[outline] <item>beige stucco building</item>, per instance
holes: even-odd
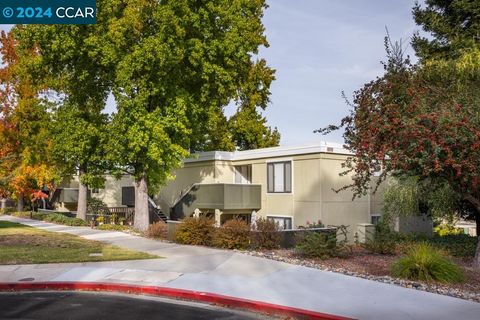
[[[198,153],[184,160],[183,166],[175,171],[175,178],[167,183],[153,199],[168,217],[175,220],[196,214],[213,214],[219,224],[229,218],[240,215],[249,220],[264,217],[275,220],[282,227],[288,229],[304,226],[309,222],[320,221],[325,225],[348,225],[351,237],[356,232],[361,224],[375,224],[382,213],[382,185],[376,193],[353,199],[353,193],[349,190],[338,192],[334,191],[352,183],[351,175],[340,175],[344,170],[341,165],[351,154],[339,144],[323,143],[232,152],[215,151]],[[109,206],[133,206],[133,182],[130,176],[125,176],[120,180],[116,180],[112,177],[107,177],[105,188],[100,190],[92,190],[92,196],[102,199]],[[75,182],[70,186],[75,188]]]
[[[273,219],[285,228],[295,228],[319,220],[326,225],[349,225],[352,234],[360,223],[375,223],[381,214],[381,190],[377,193],[352,200],[354,194],[349,190],[336,193],[334,190],[352,183],[351,176],[339,176],[344,170],[342,164],[350,154],[340,144],[323,143],[296,146],[268,148],[247,151],[225,152],[204,152],[185,160],[184,166],[176,171],[176,178],[164,187],[156,199],[163,208],[173,208],[172,216],[176,218],[192,214],[194,210],[207,211],[213,208],[206,208],[199,196],[178,211],[178,202],[182,200],[182,195],[186,198],[193,185],[197,187],[196,194],[203,197],[199,192],[202,188],[202,184],[207,184],[210,190],[217,185],[224,185],[224,197],[232,197],[231,192],[238,197],[237,202],[244,203],[244,208],[225,206],[216,210],[217,215],[228,216],[240,214],[260,216]],[[243,188],[234,187],[243,184]]]

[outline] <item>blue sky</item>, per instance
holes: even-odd
[[[340,131],[326,136],[314,134],[313,130],[339,121],[348,112],[348,108],[341,96],[342,89],[350,97],[355,90],[382,73],[381,61],[384,57],[383,37],[387,26],[393,40],[403,39],[407,44],[414,31],[418,29],[411,16],[411,10],[415,0],[343,0],[337,1],[315,0],[269,0],[269,7],[265,13],[264,22],[270,47],[261,50],[259,56],[265,58],[272,67],[276,69],[276,79],[271,88],[271,103],[266,112],[269,125],[278,127],[282,136],[281,145],[288,145],[306,143],[321,140],[336,142],[343,142]],[[113,102],[109,101],[108,111],[114,110]],[[226,111],[229,116],[235,109],[229,106]],[[0,26],[1,30],[8,26]],[[411,53],[411,47],[406,50]]]
[[[276,80],[272,86],[271,104],[266,113],[270,125],[277,126],[282,135],[281,144],[296,144],[320,140],[343,142],[340,131],[327,136],[311,133],[314,129],[338,122],[348,112],[348,108],[341,96],[342,89],[350,97],[355,90],[382,73],[383,69],[380,62],[385,56],[383,42],[386,26],[393,40],[403,39],[407,44],[413,32],[417,29],[410,13],[415,1],[405,0],[386,1],[382,0],[346,0],[336,1],[314,0],[270,0],[264,19],[265,25],[270,47],[261,51],[261,55],[276,69]],[[412,52],[408,46],[408,53]]]

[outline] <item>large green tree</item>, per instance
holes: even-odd
[[[125,6],[124,11],[113,24],[135,24],[139,34],[127,28],[121,37],[127,39],[118,43],[115,52],[121,52],[117,69],[114,90],[118,111],[114,116],[112,126],[113,130],[111,148],[112,160],[117,163],[119,169],[135,176],[136,203],[135,226],[144,231],[149,224],[148,203],[148,192],[156,189],[169,178],[171,170],[180,166],[182,158],[187,155],[187,150],[205,150],[215,145],[231,149],[234,145],[229,143],[228,130],[223,130],[226,123],[222,109],[232,100],[241,100],[240,93],[248,81],[250,72],[254,65],[252,58],[260,46],[268,44],[264,35],[264,28],[261,21],[265,4],[263,0],[205,1],[157,1],[151,0],[135,4],[134,14],[129,4]],[[225,132],[219,135],[212,127]]]
[[[49,94],[54,95],[58,113],[51,124],[55,133],[55,142],[51,150],[64,178],[69,178],[78,173],[79,185],[77,216],[82,219],[86,219],[86,208],[88,187],[97,187],[100,175],[104,174],[99,160],[102,155],[104,136],[105,117],[102,113],[114,77],[116,56],[105,45],[106,34],[116,29],[108,30],[111,26],[108,22],[115,14],[118,7],[122,5],[122,1],[97,1],[97,25],[32,25],[15,27],[14,32],[21,42],[22,56],[20,60],[24,72],[30,74],[35,83],[49,89]],[[34,59],[27,58],[32,50],[38,53]]]

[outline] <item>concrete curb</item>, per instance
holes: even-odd
[[[267,314],[286,316],[302,319],[339,320],[352,320],[352,318],[345,317],[312,311],[251,300],[204,292],[171,288],[154,286],[144,286],[110,283],[80,282],[31,282],[27,283],[17,282],[8,282],[4,283],[0,283],[0,291],[6,292],[11,291],[44,291],[48,290],[57,291],[97,291],[114,292],[132,294],[140,294],[208,303],[260,312]]]

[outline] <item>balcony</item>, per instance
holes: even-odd
[[[190,216],[195,209],[206,210],[210,209],[231,210],[243,210],[247,211],[258,210],[261,208],[261,185],[249,184],[233,184],[217,183],[215,184],[194,184],[188,192],[182,196],[178,202],[174,205],[171,216],[172,219],[179,219]]]
[[[57,188],[54,192],[51,199],[51,202],[66,203],[77,203],[78,201],[78,188]],[[88,190],[88,198],[90,195],[90,190]]]

